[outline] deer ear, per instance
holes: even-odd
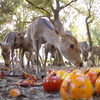
[[[72,35],[72,32],[68,30],[66,32],[67,34]]]
[[[24,36],[26,32],[18,32],[16,35],[17,38],[20,38]]]
[[[55,20],[54,24],[55,30],[58,35],[60,34],[64,34],[64,28],[62,24],[59,20]]]
[[[79,48],[79,50],[82,54],[83,52],[82,48]]]
[[[59,39],[61,40],[65,40],[65,37],[67,37],[63,34],[59,34]]]

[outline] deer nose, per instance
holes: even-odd
[[[80,63],[80,67],[84,66],[83,65],[83,63]]]
[[[9,64],[5,64],[6,67],[9,67]]]
[[[54,56],[51,57],[54,58]]]

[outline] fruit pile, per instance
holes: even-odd
[[[74,69],[73,71],[67,70],[48,70],[47,73],[46,77],[43,79],[43,83],[42,84],[45,91],[50,92],[60,91],[60,92],[62,99],[63,100],[70,100],[68,99],[72,100],[79,99],[85,100],[89,100],[89,98],[93,95],[91,94],[96,93],[100,95],[100,68],[98,67],[93,67],[95,68],[85,69],[85,68],[78,70],[80,69]]]

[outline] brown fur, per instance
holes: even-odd
[[[59,26],[62,27],[62,28],[59,29],[63,29],[63,30],[59,30],[59,32],[61,32],[58,36],[55,31],[56,28],[54,28],[50,21],[47,20],[42,18],[38,18],[34,20],[30,25],[27,32],[27,36],[31,39],[35,49],[37,58],[38,58],[38,52],[39,52],[38,48],[37,48],[39,44],[42,44],[47,42],[53,45],[58,48],[61,54],[67,59],[71,62],[72,62],[79,67],[82,66],[82,62],[80,56],[78,48],[78,44],[76,38],[74,36],[68,35],[66,37],[64,30],[63,32],[64,29],[62,25]],[[39,71],[39,64],[37,67],[38,72],[37,70],[38,73]],[[59,25],[59,23],[57,24]]]
[[[89,46],[86,41],[83,41],[78,43],[80,52],[82,55],[82,60],[86,62],[88,59],[89,47]]]
[[[92,62],[92,66],[95,66],[96,65],[94,60],[94,56],[98,56],[98,64],[99,66],[100,54],[100,47],[96,46],[92,46],[91,48],[90,46],[90,50],[91,54],[90,59]]]
[[[56,47],[53,45],[49,43],[47,43],[44,45],[45,53],[45,57],[44,64],[43,65],[45,70],[46,63],[48,56],[49,51],[50,53],[52,58],[54,58],[56,55]]]
[[[12,40],[13,41],[15,37],[15,34],[18,32],[8,32],[10,33],[6,34],[3,40],[4,40],[4,43],[0,43],[1,49],[1,53],[3,57],[5,64],[5,66],[9,67],[10,65],[11,60],[10,62],[11,59],[10,58],[10,53],[11,55],[10,50],[14,49],[13,48],[12,42],[13,44]],[[12,55],[13,55],[13,54],[12,53]],[[13,59],[13,58],[12,57],[12,59]]]
[[[29,57],[28,61],[27,66],[29,66],[29,62],[31,59],[31,55],[33,51],[33,47],[32,42],[29,38],[25,37],[25,32],[18,32],[16,35],[16,37],[14,41],[14,43],[16,46],[20,46],[20,47],[22,50],[22,61],[21,59],[22,63],[21,61],[21,66],[24,67],[24,65],[23,61],[24,63],[23,58],[24,54],[26,51],[30,53],[29,56]]]

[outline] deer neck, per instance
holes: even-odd
[[[49,43],[55,46],[56,47],[58,47],[59,43],[59,36],[55,33],[46,33],[45,36],[45,40]]]

